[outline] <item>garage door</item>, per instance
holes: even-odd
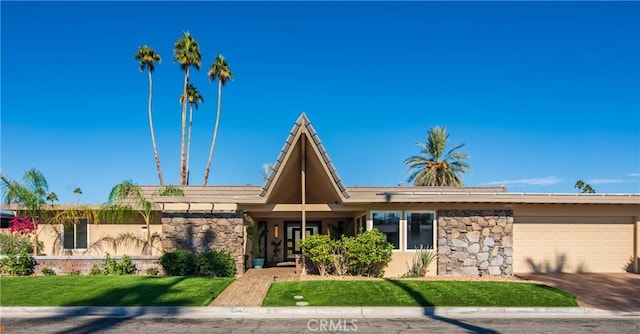
[[[514,273],[549,272],[599,272],[604,273],[623,272],[629,263],[633,253],[633,226],[630,219],[617,219],[612,223],[596,223],[592,222],[584,223],[536,223],[528,221],[545,221],[539,218],[515,220],[513,233],[514,245]]]

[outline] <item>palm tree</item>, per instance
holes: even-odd
[[[83,193],[81,189],[82,188],[76,187],[73,191],[73,193],[77,195],[77,202],[79,205],[80,201],[80,197]]]
[[[187,180],[187,184],[189,184],[190,168],[190,149],[192,126],[193,112],[193,106],[197,111],[199,104],[197,103],[204,103],[204,99],[195,86],[189,83],[187,89],[187,101],[190,107],[189,114],[189,123],[188,128],[186,158]],[[180,95],[180,104],[184,103],[184,95]]]
[[[590,185],[588,184],[586,184],[583,189],[582,192],[583,193],[596,193],[595,189]]]
[[[39,221],[45,222],[46,211],[43,207],[47,201],[53,198],[56,194],[49,193],[47,180],[42,173],[35,169],[28,169],[24,175],[22,184],[9,178],[4,175],[0,175],[0,185],[4,194],[4,201],[8,204],[15,203],[21,206],[27,213],[31,222],[33,223],[35,228],[34,235],[34,255],[38,255],[38,233],[37,229]]]
[[[182,37],[174,44],[174,60],[180,62],[181,69],[185,71],[185,77],[184,81],[183,96],[187,96],[187,90],[189,79],[189,70],[191,66],[199,70],[201,63],[201,53],[198,43],[188,32],[184,32]],[[186,113],[187,100],[185,99],[182,104],[181,131],[181,142],[180,165],[180,185],[186,185],[187,181],[187,174],[185,152],[185,147],[184,143],[185,139]]]
[[[151,245],[152,241],[150,228],[150,224],[153,217],[152,210],[156,204],[146,199],[140,187],[132,182],[127,180],[120,183],[113,187],[108,198],[107,204],[100,209],[99,216],[101,220],[113,222],[122,222],[131,221],[137,213],[142,216],[145,222],[147,229],[147,249],[151,251]]]
[[[465,162],[460,160],[469,158],[468,153],[455,152],[466,144],[458,144],[451,149],[446,151],[449,139],[446,128],[434,127],[428,131],[426,143],[416,143],[421,149],[421,155],[412,156],[405,160],[404,164],[409,165],[409,169],[406,173],[411,173],[407,182],[413,182],[415,186],[462,186],[461,174],[470,171],[469,165]]]
[[[594,193],[596,192],[594,188],[590,185],[581,180],[578,180],[575,185],[574,187],[578,189],[578,193]]]
[[[233,75],[230,70],[229,66],[223,55],[218,55],[212,64],[208,72],[209,77],[211,81],[218,80],[218,95],[216,120],[207,164],[205,169],[203,185],[207,185],[211,161],[212,159],[218,129],[221,107],[221,92],[222,86],[224,86],[229,79],[233,80]]]
[[[154,62],[161,62],[161,57],[152,49],[145,45],[140,47],[134,56],[135,59],[139,61],[139,68],[141,72],[146,68],[148,71],[149,84],[148,105],[148,114],[151,136],[152,143],[158,174],[160,185],[164,185],[160,160],[156,144],[152,114],[152,90],[153,86],[152,81],[152,73],[155,69]]]
[[[48,194],[46,199],[49,201],[51,206],[53,206],[53,203],[59,200],[57,194],[54,192],[52,192]]]

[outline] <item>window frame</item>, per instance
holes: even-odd
[[[61,237],[62,249],[67,251],[80,250],[87,250],[89,246],[90,235],[90,231],[88,219],[80,218],[77,223],[73,223],[73,248],[65,248],[65,228],[68,226],[62,225],[62,233]],[[77,233],[78,235],[77,228],[78,224],[81,224],[84,223],[86,227],[86,247],[82,248],[77,247]]]
[[[379,213],[395,213],[398,217],[398,248],[393,247],[393,252],[402,252],[404,247],[403,242],[403,228],[402,230],[403,222],[403,210],[371,210],[369,215],[371,220],[371,229],[376,228],[374,218],[374,214]]]
[[[436,250],[437,232],[437,215],[436,210],[403,210],[404,216],[403,215],[404,221],[404,225],[405,223],[404,230],[405,237],[404,250],[406,252],[416,252],[416,248],[408,249],[408,234],[409,218],[409,214],[414,213],[430,213],[434,216],[431,222],[432,230],[432,249]]]

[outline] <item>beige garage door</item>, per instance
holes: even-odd
[[[633,224],[629,223],[540,223],[519,222],[515,221],[513,230],[514,246],[514,273],[544,272],[599,272],[604,273],[623,272],[626,264],[628,264],[633,254]]]

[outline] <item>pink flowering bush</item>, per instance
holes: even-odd
[[[26,235],[30,234],[34,232],[36,228],[35,224],[31,222],[29,218],[25,216],[16,216],[11,220],[10,233],[16,233],[22,235]]]

